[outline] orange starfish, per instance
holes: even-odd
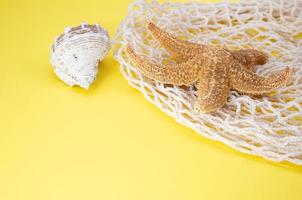
[[[190,85],[198,82],[198,99],[194,109],[200,112],[205,113],[216,111],[225,104],[229,95],[230,88],[248,94],[262,94],[267,93],[285,84],[290,76],[292,70],[288,67],[277,76],[263,77],[255,74],[253,71],[254,66],[260,64],[265,64],[268,58],[267,55],[260,51],[252,49],[233,51],[209,45],[201,45],[178,39],[172,35],[162,30],[150,21],[147,26],[154,36],[178,62],[176,65],[163,65],[151,63],[137,55],[129,45],[126,51],[129,57],[135,64],[144,76],[162,83],[177,85]]]

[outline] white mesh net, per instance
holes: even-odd
[[[129,14],[121,24],[118,29],[115,36],[115,50],[114,57],[120,64],[120,68],[124,76],[128,80],[129,84],[142,92],[147,100],[154,104],[167,114],[175,118],[177,122],[189,127],[205,137],[222,142],[242,152],[261,156],[272,161],[287,161],[301,165],[302,161],[302,19],[302,0],[249,0],[234,4],[224,2],[216,4],[186,3],[165,3],[161,4],[157,2],[138,1],[131,4],[129,8]],[[269,94],[259,97],[255,97],[239,94],[235,91],[231,92],[227,104],[215,114],[198,114],[193,111],[193,103],[196,99],[196,91],[194,86],[188,87],[180,87],[160,84],[141,75],[125,54],[125,46],[130,43],[136,52],[155,62],[166,62],[169,56],[162,46],[147,30],[145,25],[147,20],[152,20],[161,28],[183,39],[198,43],[212,44],[232,49],[256,48],[271,55],[268,63],[258,67],[256,72],[261,75],[267,75],[278,72],[287,66],[294,67],[294,72],[288,85]]]

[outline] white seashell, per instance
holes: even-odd
[[[108,34],[106,30],[102,28],[98,25],[90,25],[83,22],[80,26],[74,27],[69,27],[65,28],[64,33],[55,38],[55,40],[51,48],[51,63],[54,69],[55,74],[64,82],[70,86],[77,85],[84,88],[88,89],[90,85],[96,78],[98,71],[98,63],[106,56],[110,49],[110,39]]]

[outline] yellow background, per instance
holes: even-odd
[[[129,0],[85,0],[81,1],[71,0],[31,1],[0,0],[0,154],[0,200],[7,200],[102,200],[165,200],[229,199],[302,200],[302,168],[288,163],[278,164],[256,157],[240,153],[222,144],[204,139],[193,131],[176,123],[173,119],[167,116],[154,106],[147,102],[139,92],[129,86],[119,71],[117,62],[113,60],[111,52],[100,66],[100,72],[98,78],[89,91],[75,87],[68,87],[55,76],[49,62],[50,46],[55,36],[62,32],[66,25],[77,25],[81,22],[98,23],[107,28],[112,36],[121,20],[126,16]]]

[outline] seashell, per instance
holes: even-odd
[[[54,69],[55,74],[65,83],[70,86],[77,85],[83,88],[88,89],[90,85],[96,78],[98,71],[98,65],[100,61],[102,61],[109,51],[110,49],[110,39],[107,31],[98,25],[90,25],[83,22],[80,26],[74,27],[66,27],[64,33],[55,38],[55,40],[51,48],[51,63]]]

